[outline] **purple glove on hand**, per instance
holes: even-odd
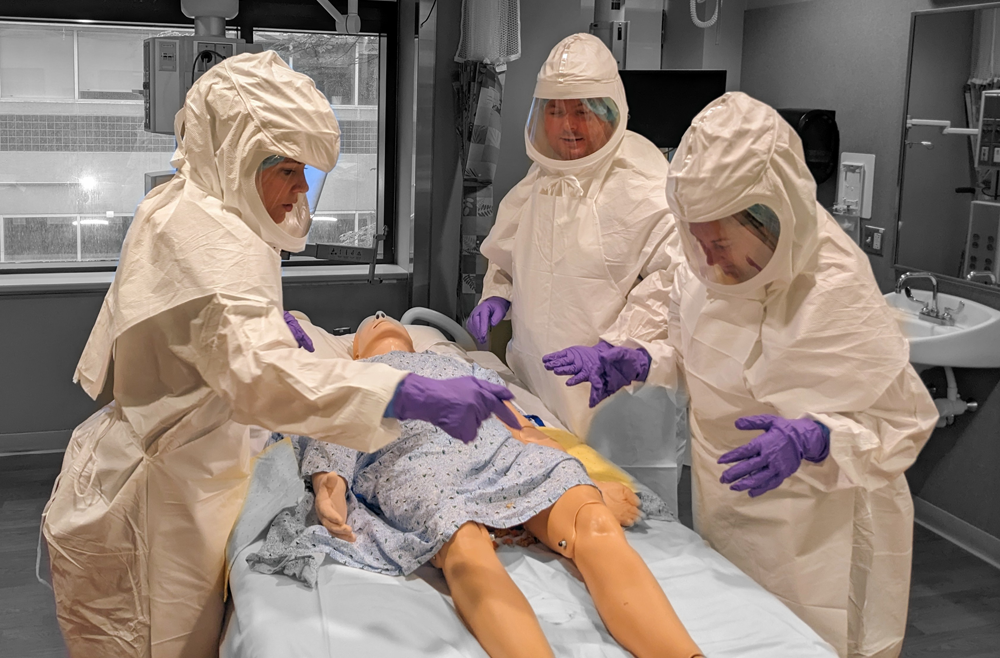
[[[465,443],[473,441],[482,422],[495,413],[501,421],[512,427],[519,427],[519,421],[512,411],[505,406],[503,401],[513,399],[513,393],[506,388],[469,376],[443,380],[437,380],[410,374],[401,381],[389,406],[390,415],[400,420],[423,420],[436,426]]]
[[[484,344],[487,339],[489,329],[498,325],[505,317],[511,306],[511,302],[501,297],[493,296],[482,301],[475,307],[466,324],[467,328],[478,344]]]
[[[829,454],[830,437],[828,428],[818,422],[808,419],[789,420],[778,416],[765,414],[740,418],[735,423],[736,428],[742,430],[767,430],[748,443],[721,456],[717,463],[722,464],[741,462],[723,472],[720,481],[724,484],[734,483],[729,488],[736,491],[749,490],[749,496],[755,497],[776,488],[788,477],[797,471],[803,459],[817,463],[823,461]]]
[[[575,346],[542,356],[544,367],[558,375],[572,375],[565,385],[572,386],[587,381],[592,385],[589,405],[592,409],[601,401],[634,381],[645,381],[650,367],[650,356],[643,348],[636,349],[614,346],[601,340],[597,345],[589,347],[585,346]]]
[[[297,343],[299,347],[311,352],[315,351],[312,341],[303,329],[296,318],[286,310],[283,315],[284,319]]]

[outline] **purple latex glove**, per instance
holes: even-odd
[[[498,325],[505,317],[511,306],[511,302],[501,297],[494,296],[481,301],[472,312],[466,324],[467,328],[478,344],[484,344],[487,339],[489,329]]]
[[[315,352],[314,346],[310,338],[302,328],[297,319],[286,310],[283,315],[285,321],[292,333],[292,334],[299,346],[309,352]]]
[[[803,459],[813,462],[821,462],[828,456],[830,443],[829,430],[822,424],[810,419],[789,420],[778,416],[767,414],[740,418],[735,423],[736,428],[742,430],[766,430],[746,444],[719,457],[718,464],[741,462],[723,472],[720,481],[724,484],[735,483],[729,488],[736,491],[749,490],[750,497],[756,497],[779,486],[785,479],[797,471]]]
[[[545,368],[561,376],[571,376],[565,385],[572,386],[589,381],[591,386],[589,406],[593,407],[606,397],[604,380],[602,376],[602,368],[600,360],[600,344],[593,346],[575,346],[545,355],[541,358]]]
[[[519,427],[520,423],[512,411],[502,402],[513,398],[513,393],[506,388],[469,376],[443,380],[437,380],[410,374],[401,381],[389,406],[393,417],[403,420],[422,420],[435,425],[454,437],[466,443],[473,441],[482,422],[495,413],[501,421],[512,427]]]
[[[600,353],[600,359],[604,374],[606,394],[609,396],[635,381],[644,382],[648,375],[651,362],[651,358],[646,350],[642,348],[636,349],[611,345],[601,340],[600,345],[605,346]]]
[[[589,405],[592,409],[601,401],[634,381],[645,381],[649,370],[650,358],[646,350],[614,346],[601,340],[597,345],[589,347],[585,346],[576,346],[542,356],[544,367],[558,375],[572,375],[565,385],[572,386],[588,380],[592,386]]]

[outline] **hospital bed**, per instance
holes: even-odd
[[[293,504],[303,489],[292,460],[270,450],[258,461],[244,513],[230,539],[228,560],[230,565],[227,622],[220,649],[220,658],[272,658],[279,655],[300,658],[361,657],[483,657],[487,656],[456,614],[441,573],[427,564],[408,577],[389,577],[339,565],[327,558],[320,570],[317,586],[312,589],[286,576],[261,574],[250,570],[245,557],[259,549],[271,520],[279,509]],[[667,593],[681,620],[709,658],[832,658],[837,654],[777,599],[708,546],[696,534],[676,521],[644,520],[626,532],[630,542],[642,556]],[[557,657],[589,658],[629,657],[608,634],[573,564],[537,544],[527,548],[500,546],[497,554],[534,609]],[[405,321],[432,320],[457,341],[448,340],[442,332],[428,326],[409,326],[415,349],[447,353],[498,371],[515,393],[518,407],[554,426],[562,427],[539,399],[526,390],[495,355],[461,348],[473,347],[460,327],[420,313],[403,317]],[[653,467],[639,479],[659,484],[675,481],[672,472],[660,478]],[[624,402],[624,410],[655,406],[658,396]],[[638,457],[651,452],[646,447],[625,446],[623,454]]]

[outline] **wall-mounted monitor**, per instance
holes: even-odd
[[[623,82],[629,107],[628,129],[645,137],[661,149],[675,149],[694,117],[708,104],[725,93],[727,72],[723,70],[621,70],[620,74]]]

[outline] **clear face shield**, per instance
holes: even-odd
[[[618,126],[621,118],[618,106],[610,97],[597,98],[569,99],[534,99],[529,114],[527,128],[528,138],[542,156],[555,160],[566,161],[577,160],[597,152],[608,143]]]
[[[735,214],[718,220],[694,223],[680,222],[680,233],[688,259],[692,267],[704,281],[722,285],[736,285],[749,281],[759,274],[770,262],[778,245],[781,229],[779,218],[768,206],[757,204]]]
[[[314,214],[328,172],[279,155],[273,155],[264,159],[257,171],[256,182],[258,192],[265,209],[275,223],[280,224],[284,221],[286,215],[304,200],[310,215]]]

